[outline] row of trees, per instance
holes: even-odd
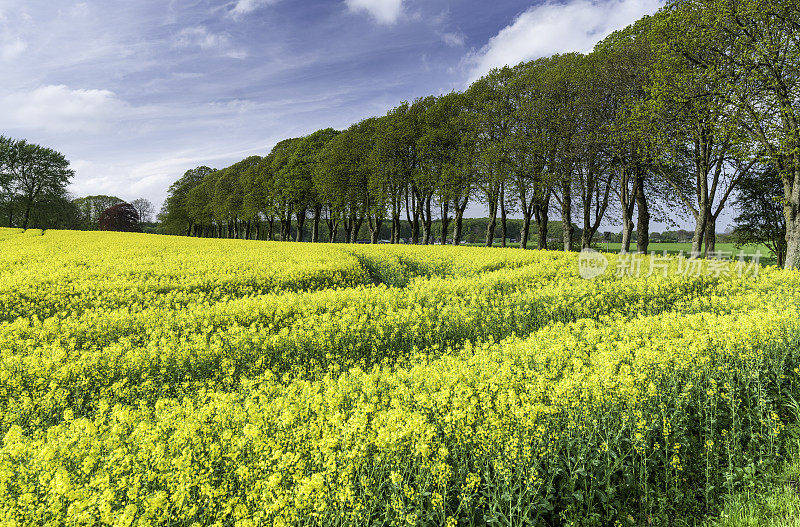
[[[621,223],[623,250],[630,251],[635,229],[637,251],[647,252],[651,218],[669,219],[679,210],[694,217],[693,251],[714,252],[718,217],[733,198],[746,212],[747,191],[769,180],[778,181],[786,266],[800,267],[800,60],[800,7],[788,0],[672,0],[658,13],[604,39],[589,55],[563,54],[493,70],[464,91],[403,103],[381,117],[366,119],[341,132],[329,129],[278,143],[266,157],[253,156],[220,171],[204,167],[189,171],[171,187],[161,215],[166,232],[198,235],[288,240],[294,222],[298,240],[302,240],[306,221],[311,221],[311,241],[319,241],[319,224],[324,221],[330,234],[342,228],[351,242],[365,223],[375,241],[383,223],[391,224],[391,242],[397,242],[401,217],[411,225],[413,243],[430,243],[432,221],[437,217],[452,244],[460,242],[463,216],[469,202],[484,203],[489,213],[485,243],[493,243],[499,215],[499,238],[506,240],[507,217],[514,212],[523,218],[520,246],[526,247],[534,224],[539,248],[545,247],[551,215],[562,220],[564,250],[591,246],[603,221]],[[581,226],[579,242],[573,224]]]
[[[103,212],[115,206],[127,203],[117,196],[101,195],[92,195],[72,200],[78,211],[81,228],[90,230],[101,228],[100,219]],[[149,223],[153,221],[155,213],[155,208],[151,201],[144,198],[139,198],[131,201],[129,204],[136,213],[138,223]]]

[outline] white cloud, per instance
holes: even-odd
[[[396,22],[402,14],[403,6],[403,0],[345,0],[346,5],[352,12],[364,11],[371,15],[378,23],[390,25]]]
[[[267,6],[275,4],[279,0],[238,0],[233,8],[228,14],[234,18],[238,18],[244,15],[252,12],[261,7]]]
[[[569,52],[589,52],[598,41],[615,31],[629,25],[645,15],[655,13],[663,4],[662,0],[569,0],[561,4],[551,0],[544,4],[532,7],[523,13],[510,25],[504,28],[481,49],[467,57],[465,61],[470,68],[470,80],[476,79],[494,67],[500,67],[558,53]]]
[[[212,51],[232,58],[241,59],[246,58],[246,52],[234,48],[231,43],[228,35],[209,32],[205,25],[182,29],[175,37],[175,45],[180,48],[187,48],[196,47],[206,51]]]
[[[18,37],[16,38],[11,38],[0,41],[0,59],[7,61],[13,60],[22,55],[27,48],[27,43]]]
[[[12,61],[21,55],[28,47],[27,43],[20,37],[15,28],[4,13],[0,10],[0,60],[5,61]]]
[[[29,92],[18,92],[0,98],[0,112],[7,121],[8,126],[29,129],[39,129],[60,132],[99,130],[126,111],[127,105],[116,97],[114,93],[108,90],[86,89],[71,89],[64,85],[46,85]]]
[[[461,47],[465,45],[466,41],[466,37],[461,33],[457,33],[450,32],[441,34],[442,41],[447,45],[451,47]]]

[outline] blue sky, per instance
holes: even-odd
[[[77,174],[70,190],[74,195],[113,194],[128,200],[146,196],[159,207],[170,184],[188,169],[205,164],[219,169],[252,154],[265,155],[277,141],[327,127],[343,128],[359,119],[383,113],[403,100],[462,89],[491,68],[564,51],[589,51],[598,39],[659,8],[661,0],[574,0],[543,2],[512,0],[308,0],[134,0],[0,0],[0,134],[27,139],[65,152]]]

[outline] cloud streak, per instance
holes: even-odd
[[[403,12],[403,0],[344,0],[350,11],[355,12],[365,12],[372,16],[378,24],[391,25],[398,21]]]
[[[182,29],[175,37],[175,45],[179,48],[198,48],[204,51],[209,51],[232,58],[241,59],[245,59],[247,55],[246,51],[235,49],[232,44],[229,36],[225,34],[212,33],[204,26],[199,26]]]
[[[236,19],[257,10],[257,9],[277,3],[280,0],[238,0],[234,6],[229,12],[230,16]]]

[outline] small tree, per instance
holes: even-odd
[[[140,223],[148,223],[152,221],[155,210],[153,203],[151,201],[144,198],[140,198],[133,200],[130,204],[135,208],[139,215]]]
[[[100,230],[107,231],[132,232],[142,232],[141,228],[139,215],[136,209],[130,203],[120,203],[109,208],[102,212],[99,219],[99,224]]]
[[[737,246],[752,244],[765,244],[776,256],[778,265],[784,267],[787,252],[786,223],[784,211],[784,190],[780,174],[772,168],[765,170],[762,174],[754,173],[749,174],[741,180],[734,204],[739,213],[735,220],[736,224],[733,233]]]

